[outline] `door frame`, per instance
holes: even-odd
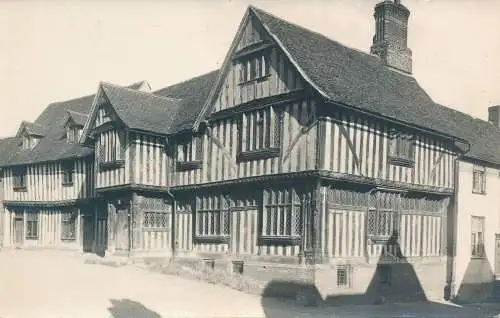
[[[25,235],[25,212],[24,210],[21,212],[14,212],[13,223],[13,243],[14,247],[18,248],[23,246],[24,245]],[[20,222],[21,226],[21,232],[20,239],[18,242],[17,238],[18,230],[17,232],[17,227],[19,220]]]

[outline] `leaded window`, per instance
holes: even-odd
[[[264,190],[264,208],[262,222],[262,236],[281,237],[296,237],[301,235],[301,215],[302,207],[300,198],[295,189],[271,189],[267,190]]]
[[[97,146],[97,159],[100,164],[113,163],[120,161],[124,159],[124,148],[123,141],[124,137],[123,132],[109,131],[102,134],[99,139],[99,142]]]
[[[169,220],[170,214],[166,212],[146,211],[144,213],[143,223],[143,227],[146,228],[164,229],[168,229],[169,227]]]
[[[383,192],[377,192],[369,196],[369,207],[367,224],[368,236],[370,239],[377,240],[381,239],[386,240],[392,237],[393,238],[398,236],[400,216],[397,204],[399,200],[399,196],[397,193]]]
[[[224,236],[229,235],[230,220],[229,207],[229,201],[222,195],[203,195],[198,198],[198,206],[196,216],[196,232],[197,236]]]
[[[66,209],[61,215],[61,238],[64,240],[72,240],[76,239],[76,217],[77,215],[74,210],[70,209]]]
[[[39,214],[36,212],[28,212],[30,213],[26,213],[26,238],[29,239],[37,239],[38,237],[38,232]]]

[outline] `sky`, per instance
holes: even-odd
[[[121,1],[114,0],[94,1],[47,1],[0,0],[0,94],[2,98],[0,118],[0,137],[15,135],[21,120],[33,121],[49,103],[96,93],[99,80],[124,85],[146,79],[154,90],[220,68],[246,9],[250,4],[336,40],[348,46],[368,52],[374,32],[373,8],[379,0],[248,0]],[[413,75],[434,101],[487,120],[488,106],[500,104],[500,0],[401,0],[411,10],[408,44],[413,53]]]

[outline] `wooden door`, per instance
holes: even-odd
[[[129,247],[129,232],[128,215],[129,211],[128,208],[121,208],[117,210],[116,221],[116,251],[128,251]]]
[[[82,226],[81,230],[82,236],[82,245],[83,251],[88,253],[92,252],[92,248],[94,240],[94,220],[92,216],[83,216],[82,219]]]
[[[16,213],[14,224],[14,243],[15,247],[23,245],[24,231],[24,220],[23,216]]]
[[[230,213],[231,220],[230,235],[230,245],[231,253],[236,256],[239,256],[257,253],[257,208],[231,208]]]
[[[499,278],[500,278],[500,234],[496,234],[495,237],[495,276]]]

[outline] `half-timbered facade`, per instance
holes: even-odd
[[[375,6],[376,31],[370,55],[350,48],[251,6],[247,10],[220,69],[156,91],[143,82],[127,87],[100,82],[96,95],[50,106],[34,123],[22,123],[17,136],[0,142],[12,155],[1,155],[4,214],[4,246],[66,246],[133,257],[155,254],[180,260],[202,258],[218,266],[233,262],[235,271],[266,283],[272,294],[273,284],[283,282],[313,286],[324,299],[376,300],[382,296],[391,301],[442,297],[444,288],[451,294],[464,275],[456,237],[470,228],[460,221],[463,196],[458,183],[467,182],[469,169],[474,191],[483,191],[482,178],[490,168],[469,167],[464,153],[471,151],[470,159],[488,162],[486,144],[479,146],[481,137],[466,127],[467,117],[433,102],[411,75],[411,52],[407,46],[408,9],[397,1],[383,1]],[[484,215],[476,213],[472,224],[473,250],[483,243]],[[482,135],[495,135],[485,130]],[[492,222],[498,223],[496,212]]]

